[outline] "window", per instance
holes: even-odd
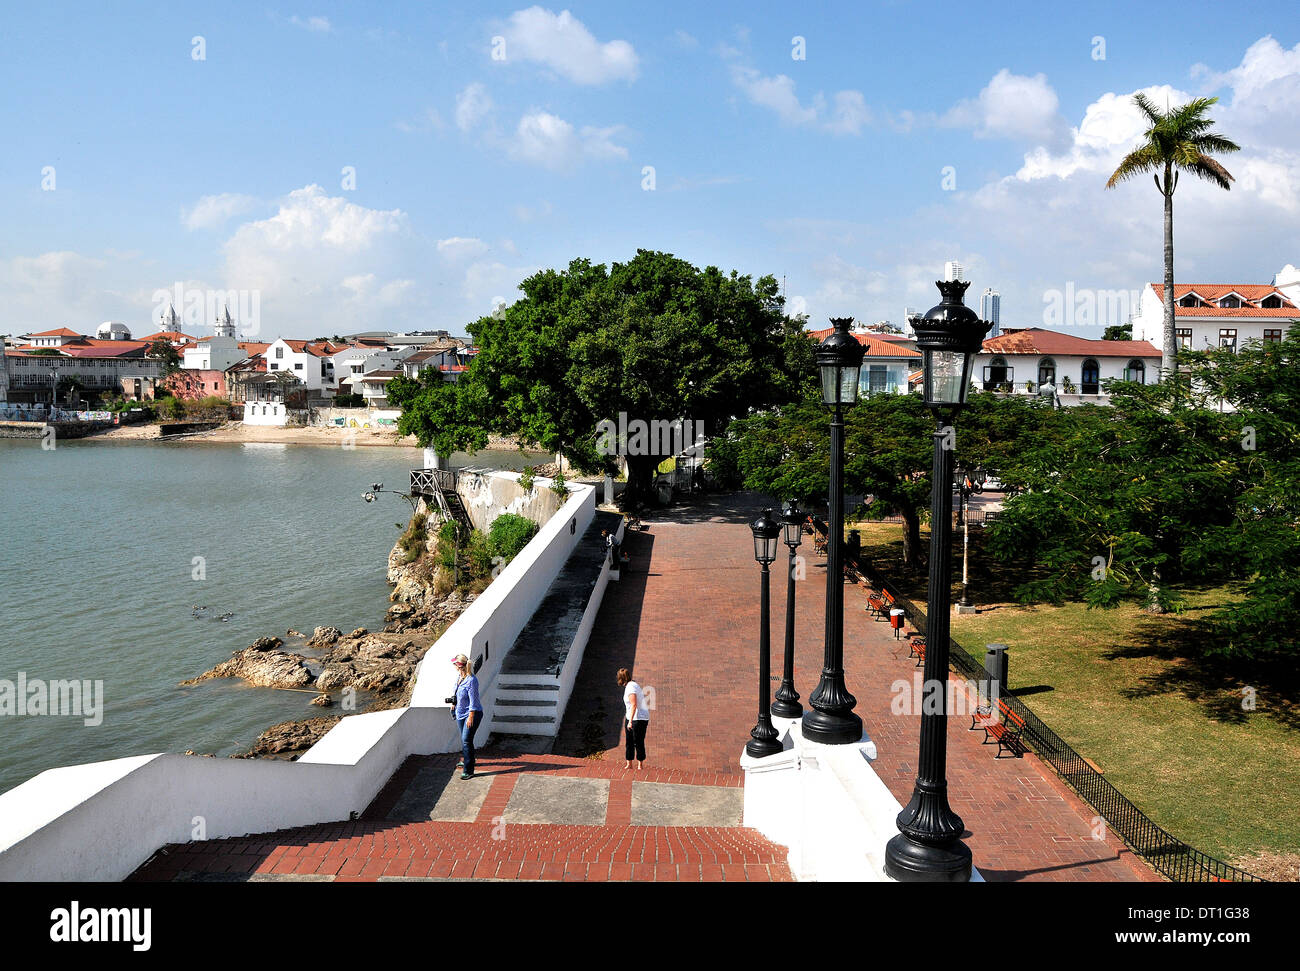
[[[273,362],[268,365],[270,370],[274,371],[279,369],[279,365]]]
[[[301,362],[294,363],[294,370],[299,371],[303,370],[303,366]]]
[[[1145,365],[1143,361],[1139,359],[1134,359],[1129,362],[1124,374],[1124,380],[1140,384],[1145,384]]]
[[[1276,343],[1280,343],[1282,339],[1282,330],[1280,329],[1265,329],[1263,333],[1263,341],[1266,343],[1272,342]]]
[[[1044,358],[1040,360],[1038,372],[1038,383],[1040,386],[1047,385],[1055,385],[1056,379],[1056,366],[1053,358]]]
[[[1192,339],[1193,333],[1191,328],[1177,328],[1176,333],[1178,347],[1184,349],[1192,349]]]
[[[1081,393],[1087,395],[1096,395],[1099,390],[1099,365],[1094,359],[1084,360],[1081,370]]]
[[[1219,348],[1227,348],[1235,352],[1237,343],[1237,329],[1223,328],[1219,330]]]
[[[995,356],[988,365],[984,368],[983,383],[984,390],[996,390],[1006,383],[1012,381],[1011,370],[1007,367],[1005,357]]]
[[[873,364],[868,367],[868,394],[874,394],[883,392],[887,390],[888,369],[885,365]]]
[[[1240,308],[1242,305],[1241,301],[1236,295],[1229,295],[1220,299],[1219,306],[1223,308]]]
[[[284,347],[277,347],[276,349],[275,356],[277,360],[283,359],[284,355]]]
[[[1276,295],[1271,295],[1262,299],[1260,306],[1264,308],[1280,308],[1282,305],[1282,301],[1280,297]]]
[[[1199,297],[1194,294],[1187,294],[1177,302],[1179,306],[1190,308],[1198,307],[1202,306],[1202,302]]]

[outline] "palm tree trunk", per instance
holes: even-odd
[[[1173,191],[1171,165],[1166,162],[1163,187],[1164,201],[1164,292],[1162,350],[1162,369],[1166,380],[1177,380],[1177,347],[1175,327],[1173,229]]]

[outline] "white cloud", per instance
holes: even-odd
[[[419,118],[412,121],[402,120],[395,121],[395,127],[405,133],[412,133],[432,131],[442,131],[445,127],[445,123],[437,109],[429,106]]]
[[[864,126],[870,124],[872,117],[861,91],[843,90],[834,94],[829,109],[825,95],[819,91],[808,105],[801,103],[796,93],[794,80],[786,75],[765,76],[752,67],[734,62],[731,66],[732,83],[754,104],[772,111],[786,124],[793,126],[815,126],[833,134],[858,134]],[[736,52],[724,48],[724,57],[733,58]]]
[[[528,61],[544,65],[567,79],[579,84],[596,85],[615,80],[634,80],[638,75],[639,59],[632,45],[622,39],[600,43],[583,24],[567,10],[556,14],[537,5],[511,14],[504,28],[506,62]]]
[[[478,82],[473,82],[465,87],[457,96],[455,118],[457,126],[461,131],[468,131],[473,128],[490,113],[493,107],[493,102],[484,85]]]
[[[1031,141],[1037,144],[1055,144],[1065,134],[1065,125],[1059,113],[1059,99],[1043,73],[1031,76],[1015,75],[1003,67],[977,97],[959,102],[940,119],[940,123],[948,126],[973,128],[976,137]]]
[[[622,131],[621,126],[604,127],[585,126],[579,130],[562,118],[544,111],[537,111],[523,116],[520,120],[513,140],[507,147],[513,157],[556,170],[571,169],[585,159],[602,160],[628,158],[627,149],[612,140]]]
[[[332,26],[328,18],[323,16],[312,16],[305,18],[295,15],[290,17],[290,23],[311,32],[328,33],[332,31]]]
[[[674,32],[674,39],[679,46],[685,49],[693,49],[697,47],[699,42],[695,36],[678,27]]]
[[[233,193],[224,193],[215,195],[205,195],[190,209],[182,211],[183,224],[189,230],[212,228],[220,226],[233,216],[247,211],[255,205],[257,200],[251,196]]]
[[[436,245],[439,253],[450,259],[462,259],[477,256],[487,252],[490,247],[482,240],[477,238],[452,237],[438,240]]]

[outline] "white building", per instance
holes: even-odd
[[[1174,284],[1176,338],[1181,348],[1200,350],[1213,347],[1227,347],[1236,351],[1248,342],[1280,341],[1293,322],[1300,320],[1300,271],[1290,264],[1277,273],[1272,284]],[[1163,343],[1163,283],[1151,283],[1142,292],[1138,313],[1133,320],[1133,338],[1149,341],[1159,348]]]
[[[189,370],[206,370],[225,371],[246,358],[247,354],[238,342],[234,322],[227,307],[223,317],[214,325],[214,336],[199,340],[193,345],[186,347],[183,353],[182,368]]]
[[[859,396],[865,397],[871,394],[884,393],[906,394],[909,390],[909,374],[921,367],[922,355],[908,339],[896,336],[892,341],[881,335],[864,332],[850,332],[862,344],[865,351],[859,379]],[[811,332],[810,337],[819,343],[833,332],[833,327]]]
[[[963,279],[963,267],[961,263],[957,261],[947,261],[944,265],[944,277],[945,281],[959,281]]]
[[[310,393],[332,396],[337,387],[337,379],[335,373],[334,357],[342,348],[331,343],[279,338],[270,344],[264,352],[268,373],[288,371],[300,380]]]
[[[981,353],[976,356],[972,378],[977,387],[992,391],[1007,390],[1017,393],[1054,393],[1061,405],[1106,404],[1109,400],[1102,385],[1108,378],[1144,383],[1156,383],[1159,377],[1161,357],[1159,350],[1146,340],[1112,341],[1089,339],[1039,328],[1028,328],[1011,333],[985,339]]]

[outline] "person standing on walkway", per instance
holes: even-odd
[[[617,674],[617,682],[624,690],[625,716],[624,720],[625,740],[625,768],[630,770],[633,757],[637,758],[638,770],[643,769],[646,756],[645,747],[645,738],[650,717],[643,690],[639,684],[632,679],[630,669],[621,667]]]
[[[463,756],[461,779],[469,779],[473,777],[476,765],[476,754],[474,744],[474,738],[483,717],[483,710],[479,694],[479,686],[466,655],[460,653],[451,660],[459,675],[455,693],[455,716],[460,730]]]

